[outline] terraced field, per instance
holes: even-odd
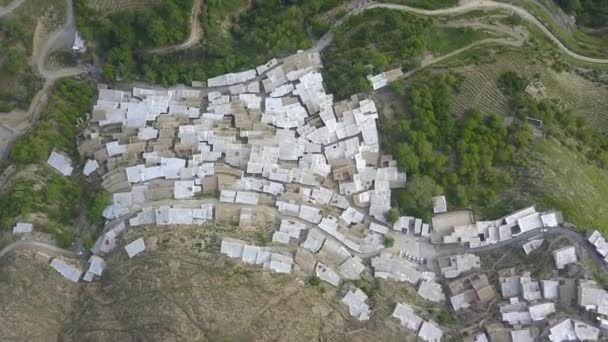
[[[583,115],[592,125],[608,130],[608,87],[599,85],[573,73],[565,72],[558,72],[546,66],[540,61],[529,58],[519,52],[511,52],[500,56],[492,63],[481,65],[471,65],[454,69],[465,77],[461,92],[454,97],[453,104],[456,112],[461,113],[469,108],[476,107],[486,113],[506,113],[508,109],[507,99],[503,96],[496,84],[496,80],[506,71],[513,71],[529,79],[540,79],[546,89],[546,96],[559,101],[578,115]]]

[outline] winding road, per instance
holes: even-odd
[[[61,255],[68,257],[76,257],[76,255],[72,252],[55,246],[50,244],[38,241],[32,240],[20,240],[12,243],[0,250],[0,259],[7,255],[11,252],[18,249],[34,249]]]
[[[66,46],[70,46],[76,32],[73,7],[73,0],[66,0],[66,22],[57,30],[51,33],[49,37],[46,39],[44,44],[39,50],[33,61],[40,76],[47,80],[52,80],[65,77],[74,76],[86,72],[86,69],[77,67],[58,69],[60,70],[47,70],[45,64],[48,57],[52,52]]]
[[[190,23],[191,31],[189,36],[184,42],[180,43],[180,44],[150,49],[146,52],[160,54],[165,54],[182,50],[187,49],[193,46],[201,40],[202,34],[202,29],[199,18],[202,10],[203,0],[195,0],[193,4],[192,11],[190,19]]]
[[[6,16],[7,15],[11,13],[16,9],[22,5],[26,0],[15,0],[4,7],[0,7],[0,17]]]
[[[573,230],[561,227],[555,227],[553,228],[539,228],[531,230],[511,239],[499,242],[497,244],[475,248],[462,248],[464,253],[465,252],[483,253],[513,244],[537,238],[542,238],[550,236],[561,236],[566,237],[577,244],[580,247],[585,250],[598,266],[600,266],[603,271],[608,272],[608,265],[604,260],[604,259],[596,250],[595,246],[590,243],[585,237]]]
[[[523,19],[531,23],[541,30],[550,40],[554,42],[561,51],[567,55],[573,58],[583,62],[599,64],[608,64],[608,58],[597,58],[584,56],[572,51],[567,47],[545,26],[535,17],[523,8],[506,3],[502,3],[489,0],[474,0],[470,1],[462,1],[458,6],[449,8],[433,10],[429,10],[417,8],[405,5],[389,3],[379,3],[372,1],[361,2],[358,6],[353,7],[345,16],[361,13],[366,10],[378,8],[397,10],[427,16],[437,16],[456,15],[481,10],[507,10],[519,16]],[[330,44],[333,39],[333,30],[331,30],[310,50],[319,52],[326,48]],[[343,19],[335,23],[334,28],[342,23]]]

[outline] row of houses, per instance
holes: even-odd
[[[548,229],[559,226],[563,221],[563,219],[560,212],[539,212],[533,207],[528,207],[495,220],[489,221],[480,221],[474,222],[471,212],[465,211],[447,212],[433,216],[432,225],[433,232],[432,241],[439,244],[452,244],[456,243],[466,245],[472,248],[480,247],[490,245],[511,239],[524,233],[536,229]]]

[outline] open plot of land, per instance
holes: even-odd
[[[49,266],[43,255],[34,257],[32,253],[21,253],[16,255],[4,257],[0,263],[0,298],[4,298],[0,302],[0,328],[3,340],[49,341],[59,339],[60,332],[77,299],[78,286],[68,281]]]
[[[497,86],[496,80],[505,72],[512,71],[528,79],[539,79],[546,88],[546,96],[561,102],[576,114],[585,117],[592,126],[604,129],[608,128],[608,118],[605,114],[608,109],[608,88],[597,84],[573,73],[565,72],[558,72],[546,66],[540,61],[528,58],[523,54],[516,52],[510,52],[496,57],[495,62],[479,65],[472,65],[454,69],[465,77],[461,92],[454,97],[453,104],[456,112],[461,113],[470,108],[477,108],[486,113],[506,113],[508,109],[508,101]]]

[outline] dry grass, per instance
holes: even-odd
[[[608,175],[607,171],[589,163],[578,153],[573,152],[555,140],[551,139],[537,143],[529,160],[529,170],[526,176],[529,178],[524,187],[531,198],[544,207],[553,207],[563,211],[565,220],[574,224],[581,228],[594,228],[605,232],[608,225],[608,203],[605,199],[608,195]]]
[[[163,341],[366,341],[374,340],[391,341],[414,340],[413,335],[389,318],[396,302],[408,302],[418,308],[421,315],[428,319],[438,312],[439,307],[418,298],[412,286],[400,283],[373,281],[373,314],[370,322],[359,322],[351,318],[340,299],[351,284],[344,284],[338,289],[325,284],[320,289],[306,285],[302,278],[291,275],[277,275],[217,255],[219,241],[213,226],[198,227],[140,227],[128,233],[125,240],[130,241],[142,235],[145,239],[147,250],[130,261],[122,248],[115,251],[108,259],[107,267],[101,282],[75,287],[45,265],[31,266],[32,260],[11,260],[2,265],[0,295],[11,300],[1,301],[0,328],[10,327],[17,337],[26,337],[34,323],[39,324],[31,332],[44,331],[61,332],[61,339],[68,341],[121,341],[130,340]],[[57,335],[49,335],[53,341]],[[44,302],[45,306],[35,305]]]
[[[30,254],[22,254],[18,256],[7,256],[0,263],[0,317],[0,330],[2,334],[2,340],[39,341],[47,341],[60,340],[60,332],[65,321],[69,319],[70,314],[77,299],[78,286],[66,280],[43,261],[35,260]]]

